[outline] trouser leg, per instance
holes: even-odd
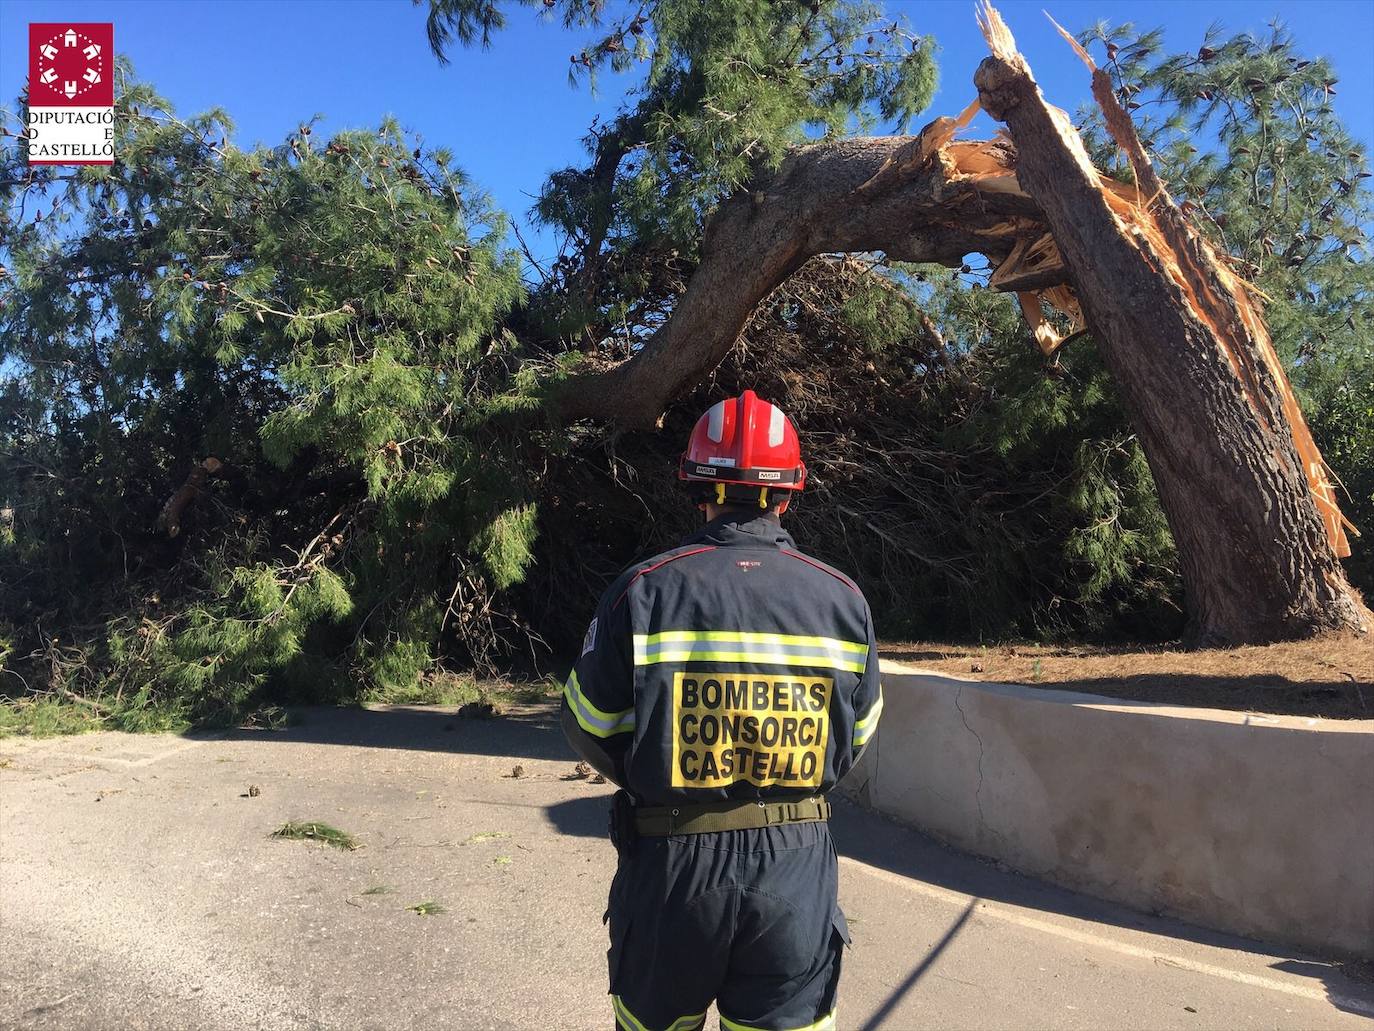
[[[732,1031],[833,1031],[843,951],[848,941],[847,925],[837,903],[838,869],[834,848],[824,824],[808,827],[778,827],[778,838],[791,847],[779,848],[772,859],[758,869],[753,890],[745,894],[734,937],[731,960],[718,997],[722,1028]]]
[[[694,851],[666,838],[642,838],[622,858],[612,887],[608,916],[611,943],[608,960],[611,999],[617,1027],[630,1031],[698,1031],[715,996],[729,947],[735,890],[714,885],[696,860]]]

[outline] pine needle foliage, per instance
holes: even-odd
[[[231,720],[269,693],[338,698],[413,683],[432,662],[441,627],[462,633],[464,606],[521,577],[536,527],[529,482],[510,455],[522,443],[492,423],[520,399],[512,372],[518,345],[498,324],[523,293],[517,262],[504,243],[504,222],[442,150],[425,151],[393,121],[319,142],[306,122],[278,147],[242,151],[225,140],[232,127],[222,111],[184,120],[125,68],[117,106],[119,165],[62,174],[27,168],[21,146],[7,149],[3,169],[12,268],[3,283],[0,495],[7,500],[0,597],[20,655],[47,656],[48,687],[116,698],[129,714],[170,701],[181,718]],[[173,535],[164,505],[207,456],[223,463],[186,506]],[[73,622],[94,642],[76,654],[62,649]],[[486,659],[484,639],[471,642],[475,659]]]
[[[572,82],[631,76],[628,102],[586,132],[587,161],[551,175],[533,212],[562,241],[560,257],[527,288],[497,212],[442,148],[430,148],[394,121],[321,140],[308,120],[276,147],[236,148],[226,112],[184,118],[120,64],[115,167],[29,168],[10,114],[0,160],[0,689],[23,702],[0,707],[0,732],[236,722],[288,702],[442,698],[450,668],[486,671],[531,653],[546,670],[580,640],[597,595],[628,561],[672,544],[698,520],[672,476],[682,441],[706,404],[751,386],[797,420],[813,475],[788,519],[805,548],[856,574],[889,636],[1166,638],[1180,629],[1178,564],[1147,465],[1091,340],[1077,339],[1047,363],[1008,298],[985,289],[987,270],[897,266],[877,256],[814,259],[760,305],[733,353],[651,433],[552,423],[543,401],[570,369],[627,358],[671,313],[697,262],[704,224],[723,197],[757,187],[795,143],[908,124],[935,90],[935,43],[867,0],[653,0],[627,7],[590,0],[431,0],[428,44],[442,58],[453,46],[494,45],[513,16],[552,18],[596,41],[569,59]],[[1102,25],[1083,35],[1113,74],[1171,188],[1259,291],[1315,433],[1361,528],[1374,530],[1374,393],[1366,156],[1332,111],[1333,71],[1300,55],[1281,27],[1264,37],[1208,35],[1201,50],[1169,54],[1160,34]],[[1095,161],[1118,176],[1128,171],[1089,111],[1081,116]],[[1368,535],[1349,564],[1355,580],[1374,591]]]
[[[948,448],[969,454],[988,449],[1013,497],[1029,482],[1043,485],[1025,506],[997,512],[1003,525],[983,524],[977,537],[986,542],[986,566],[976,581],[983,598],[969,597],[969,615],[977,628],[995,634],[1010,629],[1033,636],[1169,636],[1178,630],[1180,589],[1173,543],[1144,454],[1121,409],[1113,383],[1090,339],[1077,340],[1048,363],[1033,345],[1012,298],[933,271],[925,304],[957,359],[962,390],[976,384],[980,396],[942,435]]]
[[[441,57],[456,43],[471,44],[480,32],[484,46],[506,22],[506,7],[528,7],[568,28],[597,33],[597,41],[569,56],[569,82],[594,84],[604,73],[630,76],[629,101],[609,119],[595,121],[584,138],[589,161],[551,174],[534,209],[539,220],[558,234],[563,246],[533,304],[531,323],[546,335],[595,350],[611,334],[628,343],[635,327],[666,312],[694,261],[704,219],[720,200],[770,173],[794,144],[883,127],[902,131],[929,103],[937,83],[934,40],[913,31],[903,13],[866,0],[710,0],[660,0],[622,7],[591,0],[530,0],[505,6],[490,0],[430,0],[430,41]]]
[[[289,821],[268,836],[279,839],[311,841],[348,851],[355,851],[363,847],[361,843],[354,835],[325,823],[316,821]]]
[[[782,406],[798,424],[809,468],[807,490],[792,503],[786,522],[804,549],[856,576],[887,638],[1168,638],[1182,627],[1174,549],[1148,471],[1091,341],[1082,341],[1051,366],[1041,357],[1012,302],[945,268],[894,266],[869,259],[816,258],[809,262],[760,305],[736,348],[701,388],[668,410],[662,432],[618,435],[611,443],[587,434],[554,462],[540,514],[544,529],[525,589],[533,596],[581,598],[581,603],[545,616],[540,630],[550,642],[569,650],[579,643],[597,593],[576,585],[608,581],[627,562],[688,534],[700,517],[685,502],[674,475],[682,441],[708,403],[750,387]],[[557,546],[575,538],[576,550]]]

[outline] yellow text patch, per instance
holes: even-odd
[[[829,729],[829,708],[834,682],[830,677],[746,674],[717,672],[676,672],[673,681],[673,725],[672,786],[680,788],[718,788],[745,781],[757,786],[818,787],[823,777]]]

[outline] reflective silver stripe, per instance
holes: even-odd
[[[681,645],[677,649],[637,659],[639,665],[662,663],[708,662],[755,665],[769,665],[840,670],[860,674],[865,670],[865,663],[831,655],[796,655],[781,651],[759,651],[737,650],[730,646],[710,645]]]
[[[863,747],[877,729],[884,703],[881,685],[879,685],[879,695],[864,717],[856,722],[853,735],[853,747],[858,748]]]
[[[617,1021],[617,1026],[628,1031],[649,1031],[634,1015],[624,1003],[620,996],[612,994],[613,1007]]]
[[[768,443],[770,447],[778,447],[783,444],[784,436],[785,416],[781,409],[774,405],[769,404],[770,411],[770,418],[768,436]]]
[[[620,995],[612,995],[613,1008],[617,1021],[617,1027],[629,1031],[648,1031],[647,1027],[633,1014]],[[665,1031],[697,1031],[703,1026],[706,1012],[693,1015],[686,1015],[675,1020],[666,1027]]]
[[[784,1031],[836,1031],[836,1011],[832,1009],[830,1013],[811,1023],[790,1028]],[[721,1014],[720,1021],[723,1031],[765,1031],[753,1025],[740,1023],[732,1020]]]
[[[647,1027],[633,1014],[620,995],[612,995],[613,1009],[617,1019],[617,1026],[628,1031],[647,1031]],[[664,1031],[696,1031],[703,1026],[706,1012],[693,1015],[686,1015],[678,1018],[668,1025]]]
[[[589,701],[583,693],[574,669],[565,685],[563,694],[580,726],[589,733],[599,737],[608,737],[614,734],[633,731],[635,727],[635,716],[633,708],[617,712],[608,713],[598,708]]]
[[[783,634],[775,633],[729,630],[676,630],[659,632],[647,635],[638,634],[634,635],[636,642],[648,645],[664,642],[735,642],[822,646],[859,655],[868,655],[868,646],[866,642],[847,641],[823,636]]]
[[[725,410],[725,401],[719,401],[709,411],[708,415],[707,436],[713,442],[718,443],[722,442]]]
[[[822,657],[853,661],[855,657],[831,647],[790,645],[786,646],[747,642],[659,642],[645,647],[636,653],[642,665],[662,660],[658,657],[666,653],[688,650],[716,651],[720,650],[761,654],[781,654],[800,657]]]
[[[862,673],[867,665],[868,644],[823,637],[728,631],[665,631],[653,635],[634,635],[634,653],[636,666],[667,662],[715,661],[829,668]]]

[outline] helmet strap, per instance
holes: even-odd
[[[700,481],[688,481],[685,485],[688,494],[698,506],[713,504],[722,508],[731,507],[768,511],[771,505],[787,506],[793,491],[773,486],[768,487],[730,482],[704,483]]]

